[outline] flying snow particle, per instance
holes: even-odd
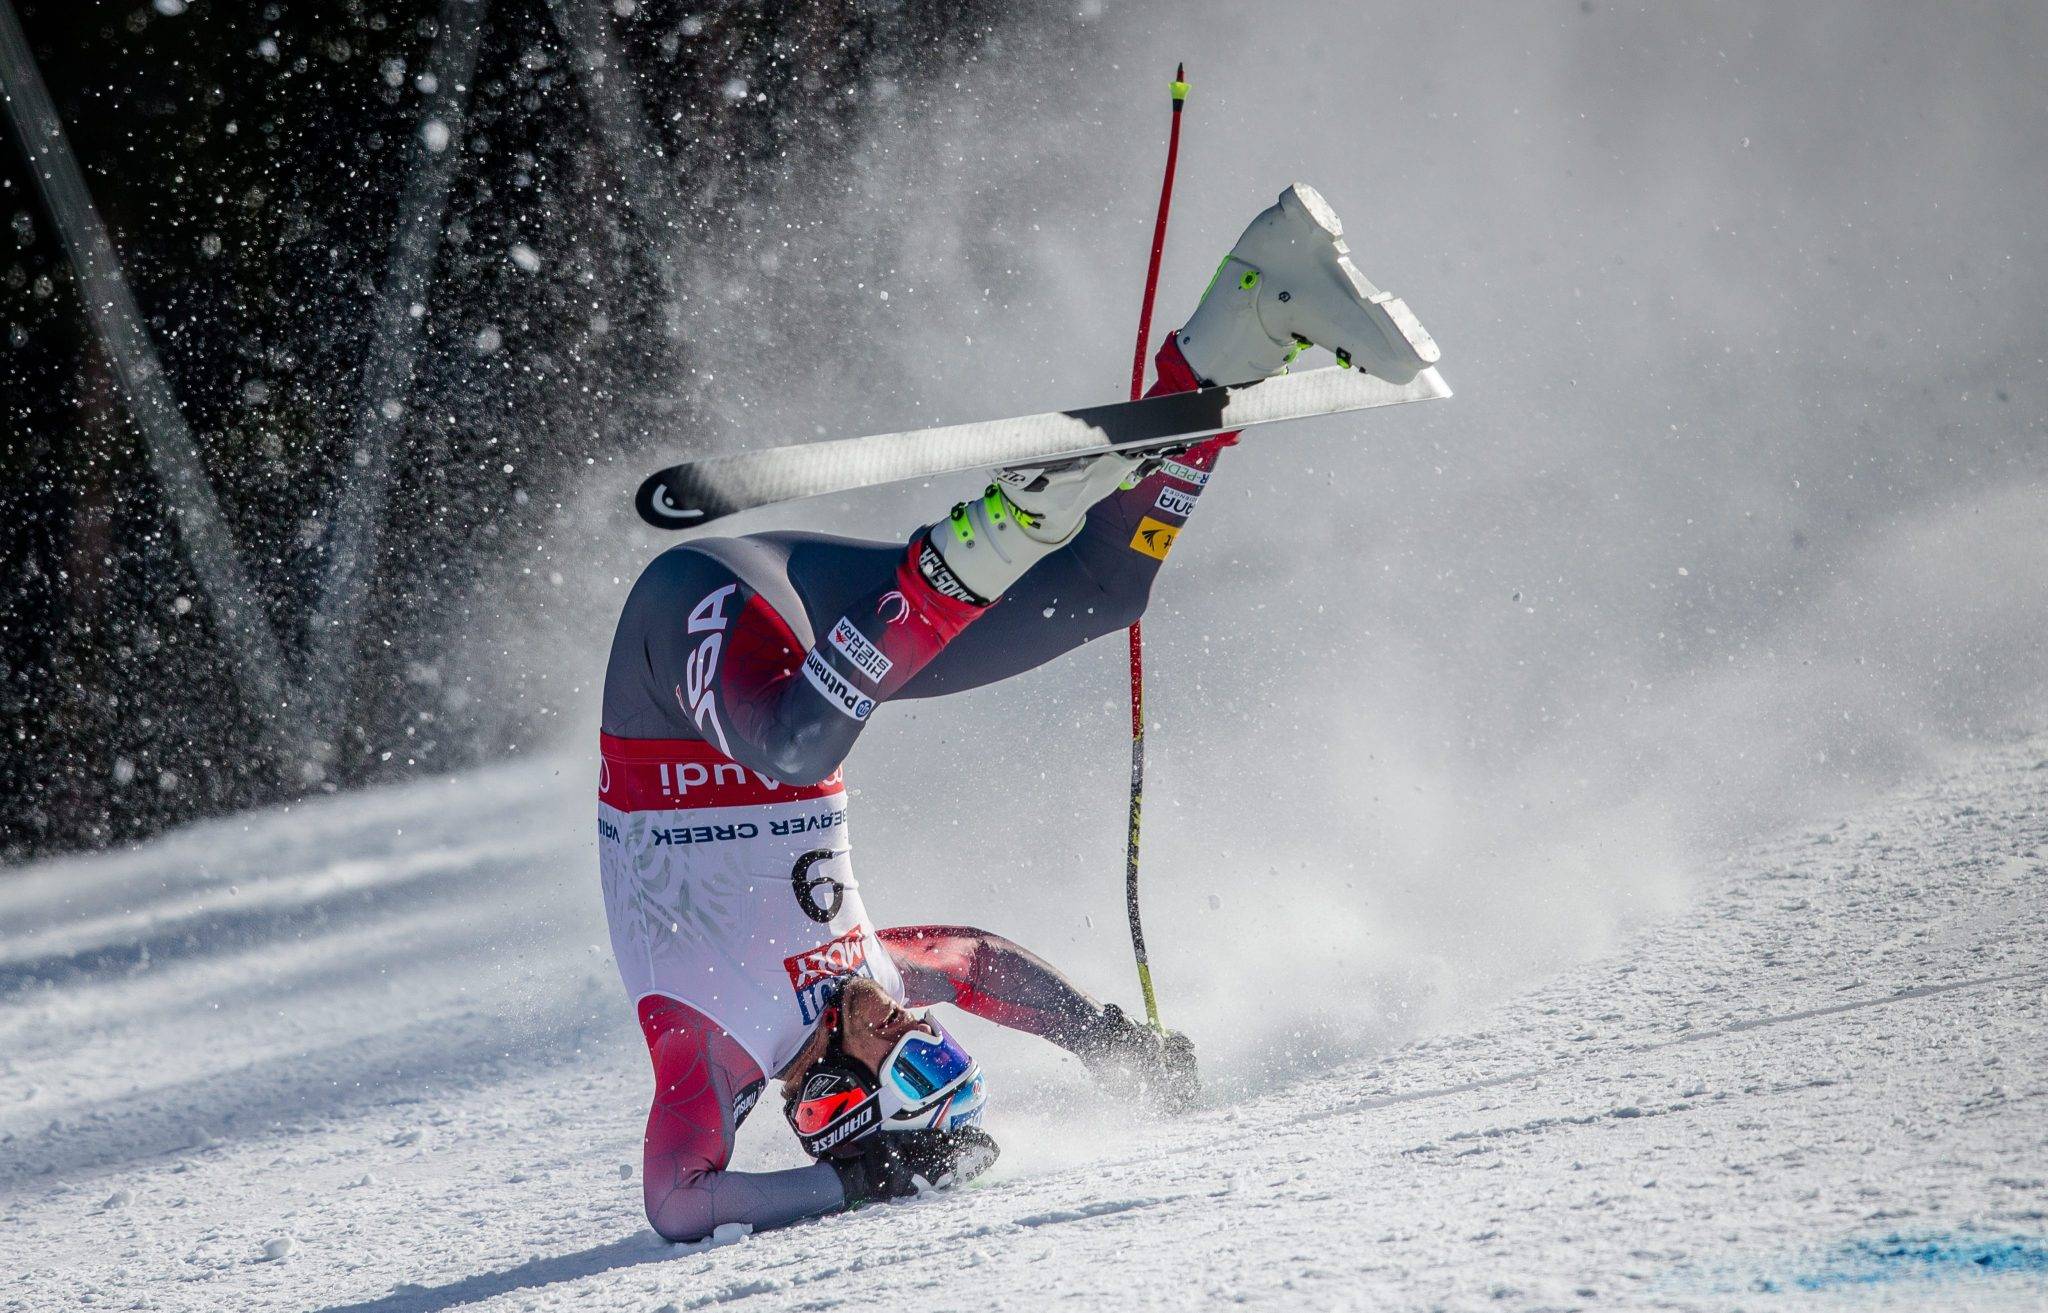
[[[404,410],[402,403],[394,398],[387,398],[380,405],[379,409],[383,418],[394,421],[400,418]]]
[[[397,88],[403,85],[406,70],[404,59],[394,57],[384,60],[380,68],[381,75],[388,86]]]
[[[484,354],[494,353],[503,345],[503,338],[501,332],[493,326],[487,326],[476,333],[473,342],[477,351]]]
[[[634,1174],[634,1168],[629,1164],[621,1163],[618,1168],[618,1177],[622,1180],[629,1180]]]
[[[188,7],[187,0],[153,0],[153,7],[158,14],[168,17],[176,17],[185,13]]]
[[[1207,903],[1210,910],[1215,911],[1220,910],[1221,905],[1221,901],[1218,895],[1211,893],[1207,898]]]
[[[121,757],[116,759],[113,765],[112,772],[115,782],[120,785],[126,785],[134,780],[136,773],[136,765],[126,757]]]
[[[415,79],[415,88],[425,94],[431,95],[438,91],[438,77],[431,72],[424,72]]]
[[[749,85],[744,77],[735,76],[726,80],[722,85],[721,90],[722,95],[729,101],[737,102],[745,99],[748,93]]]
[[[174,613],[181,616],[187,614],[192,610],[193,604],[190,598],[180,595],[173,600],[172,609]]]
[[[447,149],[451,141],[451,132],[447,125],[439,118],[429,118],[420,127],[419,134],[423,143],[430,152],[438,154]]]
[[[537,273],[541,267],[541,260],[538,254],[526,243],[514,243],[508,250],[509,257],[518,268],[527,273]]]
[[[264,1261],[276,1261],[284,1259],[294,1252],[297,1243],[291,1236],[281,1236],[266,1241],[263,1246]]]
[[[280,52],[279,46],[275,38],[265,37],[259,43],[257,49],[260,56],[268,61],[275,62],[279,58]]]

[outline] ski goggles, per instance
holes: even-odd
[[[879,1092],[885,1124],[894,1129],[921,1129],[928,1126],[952,1127],[967,1124],[977,1116],[986,1097],[977,1063],[937,1021],[927,1016],[923,1020],[933,1033],[912,1030],[901,1037],[879,1069]]]

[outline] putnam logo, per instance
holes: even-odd
[[[863,722],[870,715],[875,705],[875,700],[863,694],[826,662],[817,649],[809,650],[801,671],[811,685],[837,710],[851,719]]]
[[[814,1024],[837,995],[847,979],[853,976],[873,977],[867,960],[862,928],[856,927],[828,942],[785,959],[785,967],[795,992],[802,1020],[806,1025]]]
[[[1144,516],[1129,545],[1132,549],[1160,560],[1166,559],[1179,533],[1179,529],[1148,516]]]

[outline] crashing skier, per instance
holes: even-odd
[[[1197,1097],[1193,1048],[1087,996],[1042,959],[998,935],[963,926],[874,927],[852,874],[841,763],[881,703],[968,690],[1029,670],[1139,617],[1161,564],[1234,435],[1222,434],[1165,456],[1112,453],[1049,467],[999,470],[984,494],[898,544],[781,532],[688,542],[659,555],[635,582],[617,629],[604,684],[598,831],[602,880],[614,953],[652,1054],[656,1085],[644,1146],[645,1208],[656,1231],[673,1240],[699,1239],[726,1222],[765,1228],[970,1179],[995,1160],[996,1144],[979,1126],[987,1087],[976,1062],[927,1009],[940,1002],[1046,1039],[1074,1054],[1101,1080],[1172,1108]],[[1437,349],[1404,305],[1373,288],[1349,261],[1336,216],[1313,189],[1295,184],[1245,230],[1185,325],[1159,349],[1154,395],[1267,378],[1311,343],[1380,378],[1403,384],[1436,360]],[[814,1163],[782,1172],[727,1171],[736,1130],[773,1077],[781,1083],[785,1116]]]

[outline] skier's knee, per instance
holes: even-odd
[[[1144,579],[1113,578],[1097,581],[1097,591],[1088,599],[1081,619],[1089,640],[1124,630],[1142,618],[1149,601],[1151,571],[1147,571]],[[1139,553],[1132,552],[1145,564],[1156,566],[1155,562],[1146,561]]]
[[[837,725],[821,722],[762,745],[769,775],[785,784],[802,787],[818,784],[830,778],[840,767],[851,745],[849,736]]]

